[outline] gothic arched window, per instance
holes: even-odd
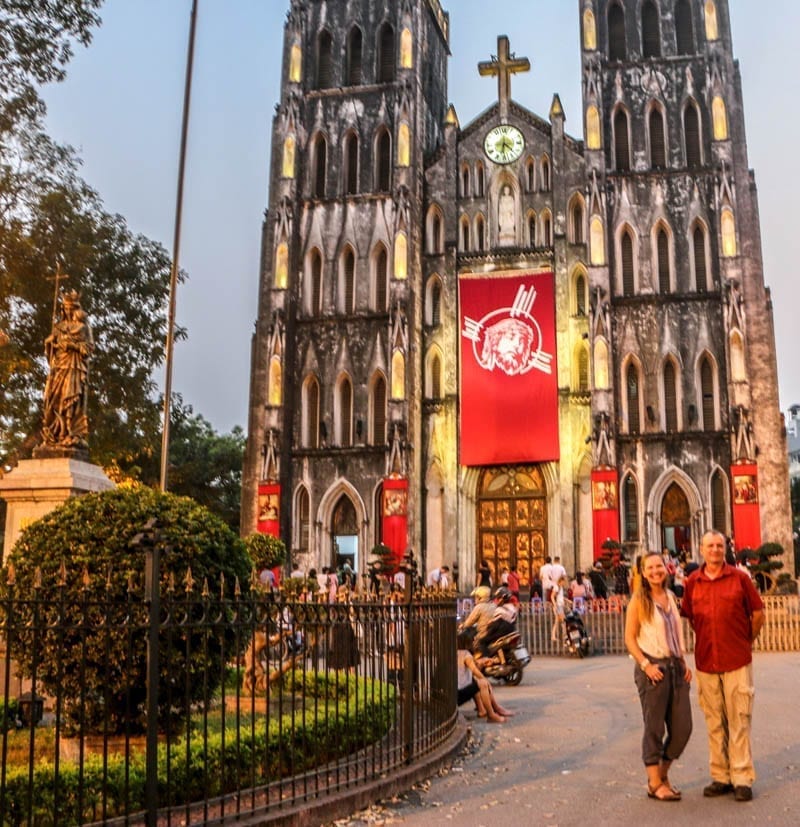
[[[605,250],[605,230],[602,218],[598,215],[593,215],[590,221],[590,258],[591,264],[599,266],[605,264],[606,257]]]
[[[622,7],[617,1],[610,6],[608,13],[609,59],[612,61],[625,61],[627,53],[625,22],[625,15]]]
[[[592,104],[587,107],[586,114],[586,139],[587,149],[592,150],[599,150],[601,147],[601,133],[599,111],[596,105]]]
[[[702,164],[702,153],[701,132],[700,115],[696,105],[691,101],[686,104],[684,111],[684,135],[686,158],[686,163],[689,168],[699,168]]]
[[[706,355],[701,359],[700,366],[700,388],[702,420],[702,427],[705,432],[716,430],[716,404],[714,374],[714,368],[711,359]]]
[[[469,219],[465,214],[460,221],[460,241],[461,250],[465,252],[470,250],[470,226]]]
[[[638,511],[638,492],[635,480],[632,474],[628,474],[624,480],[622,488],[622,497],[624,516],[624,527],[623,539],[627,542],[638,542],[640,538]]]
[[[425,321],[427,325],[434,326],[438,326],[441,322],[441,313],[442,285],[438,276],[434,276],[429,279],[427,291]]]
[[[315,139],[312,148],[312,197],[321,199],[325,197],[326,191],[327,159],[327,143],[323,135],[318,134]]]
[[[398,128],[397,145],[397,163],[398,167],[408,167],[410,163],[411,143],[410,128],[406,122],[401,122]]]
[[[584,392],[589,390],[589,357],[588,348],[584,345],[580,345],[577,354],[577,381],[578,391]]]
[[[584,227],[584,205],[582,197],[576,194],[571,201],[569,210],[570,224],[569,222],[570,236],[570,240],[576,244],[583,244],[585,240]]]
[[[614,113],[614,135],[615,157],[615,168],[619,171],[630,171],[631,167],[630,152],[629,122],[627,112],[621,107]]]
[[[303,552],[307,552],[309,548],[310,524],[310,501],[308,492],[305,486],[301,486],[297,493],[295,514],[296,536],[295,540],[298,551]]]
[[[580,317],[585,317],[587,314],[587,282],[584,273],[579,273],[576,277],[574,282],[575,300],[575,314]]]
[[[594,380],[595,388],[601,390],[607,390],[609,386],[608,353],[608,347],[606,343],[603,339],[597,339],[594,348]]]
[[[745,382],[747,377],[746,370],[743,338],[738,329],[734,329],[729,336],[730,348],[731,378],[733,382]]]
[[[712,114],[713,132],[714,140],[721,141],[728,139],[728,122],[725,102],[721,96],[718,95],[713,98],[712,105]]]
[[[296,43],[292,45],[290,52],[289,77],[289,82],[294,83],[299,83],[302,78],[302,51],[300,45]]]
[[[694,53],[695,49],[694,36],[694,28],[692,18],[692,12],[689,0],[677,0],[675,7],[675,23],[677,54],[682,55],[688,55]]]
[[[386,427],[386,403],[387,399],[386,388],[386,381],[382,374],[378,373],[373,379],[370,397],[370,440],[373,445],[383,445],[387,442]]]
[[[408,245],[407,234],[401,230],[395,235],[394,250],[394,278],[400,280],[406,280],[408,273]]]
[[[317,51],[318,55],[317,70],[317,89],[326,89],[332,87],[333,83],[332,40],[331,34],[327,30],[323,30],[318,36]]]
[[[657,233],[656,249],[657,255],[657,267],[659,292],[663,294],[669,293],[671,289],[671,271],[670,262],[669,239],[668,235],[664,228],[660,227]]]
[[[276,289],[286,289],[288,284],[288,245],[284,239],[278,245],[275,257],[274,280],[274,285]]]
[[[634,245],[632,236],[630,231],[627,229],[623,231],[620,241],[621,261],[621,271],[622,291],[624,296],[633,296],[635,293],[635,274]]]
[[[644,58],[652,58],[661,56],[661,45],[659,12],[653,0],[646,0],[642,7],[641,16],[642,40],[642,54]]]
[[[280,355],[275,355],[271,357],[269,369],[268,394],[268,402],[270,406],[280,406],[282,403],[282,365]]]
[[[483,197],[485,193],[485,173],[483,164],[479,161],[477,162],[475,171],[476,177],[476,197]]]
[[[728,205],[722,209],[721,218],[722,251],[723,257],[733,257],[737,255],[736,227],[733,210]]]
[[[309,311],[311,315],[318,316],[322,314],[323,300],[323,264],[321,255],[318,249],[313,249],[310,255],[309,267],[310,283],[310,290]]]
[[[717,11],[714,0],[706,0],[704,7],[705,17],[706,39],[709,41],[715,41],[719,38]]]
[[[428,380],[426,385],[427,397],[433,399],[440,399],[443,397],[442,388],[442,360],[438,351],[435,347],[428,361]]]
[[[413,68],[413,40],[411,31],[405,27],[401,33],[400,44],[400,68],[409,69]]]
[[[391,185],[391,171],[392,167],[391,154],[391,139],[388,131],[385,127],[381,127],[378,132],[375,143],[375,187],[378,192],[389,192]]]
[[[593,11],[588,7],[583,14],[583,46],[586,51],[594,51],[597,47],[596,23]]]
[[[320,435],[319,410],[320,393],[319,384],[315,376],[311,375],[306,380],[303,387],[303,402],[302,409],[303,427],[302,431],[303,437],[303,446],[307,448],[318,448]]]
[[[695,280],[695,287],[698,292],[704,292],[708,290],[707,252],[706,235],[704,227],[698,222],[694,228],[692,235],[692,241],[693,257]]]
[[[429,208],[426,230],[427,248],[428,254],[441,254],[443,251],[443,220],[442,215],[438,207],[434,205]]]
[[[357,134],[350,132],[345,139],[344,158],[344,190],[346,195],[350,195],[357,194],[359,190],[358,183],[359,149],[359,142]]]
[[[477,252],[483,252],[485,248],[485,223],[482,215],[479,214],[475,220],[475,239]]]
[[[398,348],[393,351],[391,366],[392,371],[391,378],[391,397],[395,400],[405,400],[405,358],[402,351]]]
[[[667,166],[665,132],[665,122],[662,112],[659,107],[654,105],[649,114],[648,121],[648,127],[650,146],[650,153],[651,167],[658,169],[662,169]]]
[[[378,70],[377,74],[379,83],[388,83],[394,81],[395,77],[395,40],[394,31],[392,27],[389,23],[385,23],[380,29],[378,37]]]
[[[529,247],[536,247],[537,243],[537,217],[535,212],[531,211],[528,214],[528,231]]]
[[[346,314],[352,314],[355,309],[355,256],[352,248],[348,246],[345,250],[342,256],[340,268],[340,279],[339,302],[340,310]]]
[[[664,411],[665,430],[669,433],[673,433],[677,432],[679,427],[678,418],[678,402],[675,365],[669,358],[664,365],[663,375]]]
[[[353,393],[352,384],[348,376],[344,375],[340,379],[337,389],[336,407],[335,411],[337,419],[337,428],[336,437],[338,444],[342,447],[350,447],[352,444],[352,411]]]
[[[296,142],[294,136],[290,134],[286,136],[283,146],[282,167],[282,177],[289,179],[295,178],[295,158]]]
[[[542,176],[541,181],[541,192],[549,192],[551,188],[550,167],[550,163],[547,156],[543,156],[541,162],[541,172]]]
[[[347,61],[346,82],[348,86],[356,86],[361,84],[363,75],[362,66],[363,40],[361,29],[357,26],[353,26],[348,36],[347,45]]]
[[[470,170],[468,164],[463,164],[461,171],[461,194],[462,198],[470,198]]]
[[[727,534],[728,530],[728,511],[726,493],[727,485],[722,473],[718,470],[714,472],[711,481],[711,500],[712,528]]]
[[[388,256],[387,251],[384,245],[379,242],[373,254],[373,287],[372,292],[374,309],[381,314],[387,311],[388,271]]]
[[[526,188],[528,192],[535,192],[535,163],[533,158],[529,157],[526,162]]]
[[[552,220],[549,210],[544,210],[541,215],[541,242],[543,246],[553,246],[552,227]]]
[[[636,365],[632,361],[627,366],[625,378],[627,409],[627,417],[628,433],[633,434],[639,434],[641,429],[640,410],[640,390],[639,373]]]

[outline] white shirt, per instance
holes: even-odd
[[[539,575],[543,589],[551,589],[555,586],[555,582],[553,579],[553,564],[547,563],[540,568]]]
[[[427,586],[435,586],[440,584],[442,576],[441,570],[437,567],[429,572],[427,579]]]
[[[554,563],[552,567],[552,575],[553,584],[556,585],[562,577],[566,579],[567,575],[566,570],[563,565]]]

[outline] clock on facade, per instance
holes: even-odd
[[[484,141],[484,149],[489,159],[498,164],[508,164],[519,158],[524,150],[525,143],[523,135],[516,127],[506,124],[502,124],[495,127],[488,132]]]

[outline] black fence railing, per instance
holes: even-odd
[[[280,594],[241,591],[219,583],[217,597],[207,584],[192,583],[190,574],[184,583],[155,593],[130,587],[125,601],[103,600],[89,587],[79,600],[64,592],[59,600],[15,593],[13,585],[0,603],[0,693],[0,825],[68,824],[210,824],[266,816],[385,776],[445,744],[457,722],[456,689],[455,600],[440,596],[412,595],[337,604],[286,599]]]

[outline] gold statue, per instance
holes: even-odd
[[[81,307],[78,293],[73,290],[61,295],[61,318],[54,323],[52,331],[45,342],[45,351],[49,366],[49,374],[44,391],[44,415],[42,432],[45,448],[71,449],[80,452],[88,450],[88,426],[87,411],[89,362],[94,345],[86,314]]]

